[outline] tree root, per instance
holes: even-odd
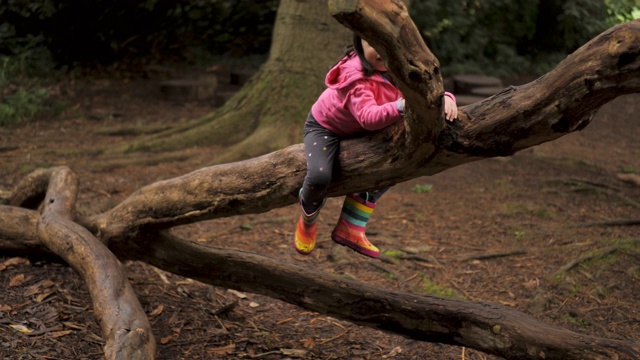
[[[42,214],[37,221],[37,234],[42,243],[72,266],[83,278],[87,284],[94,304],[94,310],[101,323],[103,335],[106,340],[105,355],[107,359],[129,360],[134,359],[152,359],[155,354],[156,345],[148,319],[127,279],[124,269],[116,257],[91,233],[73,221],[73,208],[75,204],[78,186],[76,176],[68,168],[53,168],[39,174],[38,181],[48,173],[50,177]]]
[[[640,202],[639,202],[624,195],[620,194],[616,191],[605,185],[592,182],[588,181],[576,180],[570,180],[565,182],[565,184],[570,185],[575,185],[578,187],[572,191],[591,191],[604,194],[618,199],[623,202],[640,209]]]
[[[530,250],[522,249],[515,249],[517,250],[503,251],[497,251],[484,253],[480,253],[461,255],[451,259],[455,261],[460,261],[483,260],[498,258],[519,255],[527,254]]]
[[[584,262],[594,259],[598,259],[615,252],[623,246],[628,243],[636,243],[640,241],[640,240],[636,239],[629,242],[619,243],[603,248],[597,250],[583,255],[568,262],[557,270],[554,274],[554,276],[560,275],[570,270],[576,266]]]

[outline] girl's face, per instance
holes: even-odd
[[[375,49],[368,44],[368,42],[363,39],[361,40],[364,52],[364,57],[376,70],[381,71],[388,71],[382,59]]]

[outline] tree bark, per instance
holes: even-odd
[[[640,343],[582,335],[540,322],[520,312],[497,304],[464,302],[395,292],[356,283],[254,254],[207,247],[170,235],[169,228],[209,219],[262,212],[294,203],[306,169],[301,145],[295,145],[257,158],[204,168],[182,176],[143,187],[109,211],[73,221],[72,210],[76,191],[67,168],[41,172],[26,178],[8,199],[10,206],[0,206],[0,249],[46,256],[60,255],[84,276],[90,287],[107,280],[98,274],[115,273],[116,283],[107,284],[108,291],[120,289],[127,283],[115,258],[105,254],[107,248],[120,259],[139,259],[162,269],[210,284],[263,294],[312,310],[423,341],[465,346],[510,359],[640,359]],[[339,174],[329,193],[333,196],[388,185],[447,170],[458,165],[495,156],[505,156],[586,127],[602,105],[621,95],[640,92],[640,19],[607,30],[574,53],[546,75],[526,85],[509,88],[481,102],[460,109],[459,121],[444,123],[441,106],[443,91],[438,62],[421,40],[403,4],[395,0],[343,1],[331,1],[332,14],[343,24],[361,34],[383,53],[391,72],[407,99],[408,113],[403,124],[341,143]],[[143,335],[126,344],[150,359],[152,337],[129,295],[107,294],[108,302],[94,301],[106,338],[117,339],[113,329],[144,329]],[[133,323],[121,325],[122,318],[109,323],[110,310],[129,304]],[[33,210],[44,200],[42,216]],[[99,266],[109,271],[95,272]],[[139,341],[147,336],[150,342]]]

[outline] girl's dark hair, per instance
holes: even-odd
[[[363,68],[363,74],[366,76],[370,76],[376,73],[376,69],[366,59],[364,55],[364,50],[362,44],[362,38],[358,35],[354,33],[353,36],[353,43],[345,47],[344,52],[342,58],[346,56],[352,56],[352,53],[355,53],[359,58]]]

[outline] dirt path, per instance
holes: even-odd
[[[309,257],[298,256],[289,245],[297,212],[295,205],[262,214],[210,221],[178,229],[181,235],[217,246],[248,250],[377,285],[408,292],[495,302],[512,306],[535,317],[586,334],[640,340],[640,310],[637,305],[640,289],[640,185],[632,181],[640,175],[640,122],[640,96],[624,96],[601,108],[593,123],[583,131],[522,152],[510,158],[491,159],[454,168],[436,176],[416,179],[396,186],[381,200],[369,226],[370,240],[387,253],[383,260],[371,260],[333,244],[328,237],[340,210],[341,199],[330,199],[320,219],[318,249]],[[159,346],[158,359],[286,359],[299,357],[317,359],[495,359],[472,350],[412,341],[303,310],[266,297],[214,288],[168,274],[141,263],[128,263],[131,281],[150,317]],[[216,149],[201,148],[174,154],[173,160],[150,165],[114,166],[97,148],[131,143],[135,127],[168,125],[205,114],[214,108],[208,104],[172,104],[161,101],[153,81],[104,81],[64,84],[59,90],[70,106],[60,119],[0,128],[0,191],[7,191],[35,167],[67,164],[80,175],[81,187],[79,211],[87,213],[108,209],[142,185],[177,176],[202,167]],[[60,265],[5,258],[0,258],[0,359],[101,359],[103,344],[87,290],[73,270]],[[22,325],[36,332],[28,336],[9,326]],[[622,225],[622,220],[636,220],[636,225]],[[113,129],[130,128],[113,135]]]

